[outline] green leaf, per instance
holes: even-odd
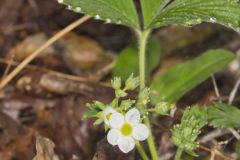
[[[97,119],[94,123],[94,125],[99,125],[104,122],[104,120],[99,118],[100,119]]]
[[[208,119],[211,125],[215,127],[216,128],[239,128],[240,126],[240,109],[231,105],[221,103],[217,103],[212,106],[208,108]]]
[[[121,79],[126,80],[131,74],[138,75],[138,52],[137,48],[132,46],[128,46],[128,47],[122,50],[119,55],[115,65],[112,71],[112,77],[121,77]]]
[[[144,28],[148,28],[153,22],[163,8],[170,0],[141,0],[141,5],[143,17],[144,23]]]
[[[115,66],[113,69],[112,73],[113,77],[120,77],[124,80],[126,80],[131,74],[138,75],[138,67],[139,69],[138,60],[138,50],[136,46],[131,45],[127,47],[120,53]],[[147,70],[147,74],[149,74],[158,66],[161,54],[161,47],[159,43],[159,40],[155,37],[151,37],[148,43],[147,49],[146,66]]]
[[[188,108],[185,110],[180,124],[174,125],[172,132],[172,140],[174,144],[180,148],[185,151],[189,154],[193,156],[197,156],[193,149],[195,149],[199,147],[199,143],[196,140],[198,136],[201,132],[201,128],[207,123],[207,112],[206,108],[195,106],[194,107]]]
[[[100,111],[105,109],[106,108],[105,104],[102,103],[98,101],[94,101],[93,103],[87,103],[87,106],[90,110],[95,111]]]
[[[138,28],[139,26],[138,18],[133,0],[58,0],[58,2],[64,4],[68,6],[68,9],[70,9],[76,12],[83,13],[95,17],[95,19],[100,19],[105,21],[108,23],[112,22],[113,23],[126,25],[131,27]]]
[[[96,117],[96,116],[98,112],[96,111],[91,111],[84,113],[82,117],[84,119],[93,118],[91,117]]]
[[[169,69],[165,72],[155,79],[151,85],[151,94],[152,102],[156,104],[157,102],[164,101],[173,103],[177,101],[186,93],[205,80],[210,76],[221,69],[234,59],[234,55],[231,52],[219,49],[217,50],[210,50],[206,52],[199,57],[185,63],[177,65]]]
[[[156,37],[152,36],[149,40],[148,44],[147,45],[146,62],[147,74],[150,75],[150,74],[159,64],[160,59],[161,55],[161,45],[159,41]]]
[[[175,0],[165,8],[162,11],[155,20],[151,27],[158,27],[167,25],[171,24],[194,25],[203,22],[219,23],[228,27],[235,29],[236,31],[240,31],[240,5],[238,0]]]

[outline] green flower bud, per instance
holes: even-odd
[[[127,96],[127,93],[124,91],[120,89],[115,91],[116,97],[120,97],[118,98],[123,97]]]
[[[111,82],[112,86],[115,90],[119,90],[121,87],[121,78],[119,77],[114,77],[114,78]]]
[[[127,79],[125,83],[125,87],[124,90],[133,90],[139,86],[140,81],[138,77],[135,77],[134,79],[133,74],[131,74],[131,76]]]
[[[140,91],[139,96],[139,98],[137,104],[138,106],[145,105],[150,101],[149,95],[150,93],[150,89],[148,88],[144,88],[144,89]]]

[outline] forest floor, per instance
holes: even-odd
[[[110,86],[111,72],[112,65],[117,55],[126,45],[135,41],[135,35],[130,29],[120,26],[105,24],[99,21],[89,20],[45,50],[19,73],[15,78],[0,91],[0,160],[31,160],[36,154],[36,143],[38,158],[45,154],[56,159],[71,160],[85,160],[89,159],[98,160],[133,160],[139,157],[132,152],[128,154],[123,154],[116,148],[109,145],[105,138],[103,126],[92,126],[93,120],[82,120],[82,115],[87,110],[86,103],[95,100],[107,103],[114,97],[114,93]],[[82,16],[66,9],[54,0],[0,0],[0,68],[2,79],[23,60],[54,34]],[[214,24],[202,24],[191,28],[176,26],[165,27],[153,32],[161,40],[163,56],[158,68],[152,73],[152,77],[162,73],[165,69],[178,63],[183,62],[199,55],[210,48],[224,48],[232,51],[240,56],[240,36],[233,31]],[[171,133],[169,129],[172,124],[178,122],[184,108],[192,104],[209,104],[216,96],[212,81],[210,77],[208,80],[184,96],[178,103],[178,109],[174,118],[169,117],[157,118],[153,123],[154,132],[159,153],[163,159],[171,159],[176,149],[170,141]],[[228,159],[235,154],[234,149],[235,137],[227,130],[215,130],[211,128],[205,128],[203,133],[200,137],[201,147],[198,152],[207,159],[215,154],[217,159]],[[223,71],[215,75],[215,77],[222,100],[226,102],[240,72],[232,69],[230,65]],[[233,103],[238,105],[240,101],[237,95]],[[209,137],[210,133],[215,134],[214,138]],[[47,137],[49,140],[40,137]]]

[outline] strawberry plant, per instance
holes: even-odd
[[[177,101],[187,92],[205,80],[210,76],[224,67],[234,59],[234,55],[228,51],[220,49],[207,51],[197,58],[188,62],[173,67],[169,69],[163,74],[153,80],[150,84],[150,88],[146,86],[149,73],[155,66],[150,63],[155,60],[148,51],[152,48],[147,47],[148,41],[153,29],[174,24],[188,26],[193,26],[203,22],[218,23],[234,30],[240,33],[240,5],[238,0],[140,0],[141,12],[138,13],[133,0],[58,0],[59,3],[66,5],[68,9],[72,10],[79,13],[83,13],[91,16],[106,23],[112,23],[118,25],[123,25],[131,28],[135,31],[138,42],[138,49],[129,49],[125,51],[138,52],[138,56],[131,58],[136,59],[129,69],[132,73],[138,71],[139,78],[129,77],[130,72],[126,75],[120,73],[122,62],[119,60],[116,65],[114,75],[121,75],[123,79],[127,79],[123,87],[121,78],[114,78],[112,85],[115,91],[115,99],[109,104],[104,104],[100,102],[95,102],[88,105],[90,112],[86,113],[84,118],[94,117],[98,118],[95,124],[99,124],[103,122],[106,130],[108,142],[113,145],[117,145],[122,152],[126,153],[134,149],[135,145],[144,160],[150,159],[157,160],[162,156],[158,155],[150,123],[154,114],[163,115],[167,115]],[[223,125],[237,127],[237,111],[231,119],[231,123],[224,122],[219,116],[225,116],[226,117],[237,109],[230,108],[220,106],[208,112],[195,106],[186,110],[183,116],[180,124],[174,126],[172,130],[172,139],[174,144],[179,148],[176,155],[176,160],[181,159],[182,152],[185,151],[191,155],[196,156],[194,149],[198,148],[199,144],[196,140],[202,128],[206,124],[208,119],[214,126],[221,126],[219,123]],[[139,94],[138,99],[121,100],[127,96],[127,91],[136,89],[139,85]],[[139,142],[147,140],[151,158],[147,154]],[[120,59],[127,60],[124,56]],[[149,107],[148,103],[155,107]],[[210,118],[206,115],[210,113]]]

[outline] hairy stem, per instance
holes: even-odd
[[[155,146],[154,139],[151,128],[149,117],[146,117],[144,121],[145,125],[149,128],[150,132],[149,136],[147,140],[149,148],[152,158],[152,160],[158,160],[160,159],[157,153],[156,147]]]
[[[143,89],[144,88],[146,84],[145,80],[146,80],[146,52],[147,41],[150,33],[152,31],[150,30],[145,30],[147,31],[143,31],[139,33],[139,69],[140,85],[140,89]]]
[[[151,30],[144,30],[146,31],[141,31],[137,32],[139,33],[139,68],[140,86],[140,89],[144,89],[146,84],[145,79],[146,81],[146,51],[147,41],[149,36],[151,32]],[[154,140],[151,128],[149,117],[146,117],[144,121],[145,125],[149,128],[150,132],[150,134],[147,140],[149,148],[152,158],[152,160],[159,160],[159,159],[156,148],[154,142]]]
[[[181,158],[183,150],[179,148],[178,149],[175,156],[175,160],[181,160]]]
[[[136,142],[136,147],[143,160],[149,160],[149,159],[143,148],[139,142],[137,140]]]

